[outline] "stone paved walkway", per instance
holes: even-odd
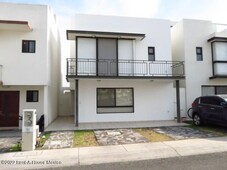
[[[50,136],[43,146],[42,148],[45,149],[54,149],[67,148],[71,148],[73,145],[74,135],[74,131],[64,131],[60,132],[52,132]]]
[[[99,144],[100,145],[112,145],[125,144],[140,143],[144,143],[149,142],[148,140],[138,133],[133,131],[132,129],[115,129],[113,130],[95,130],[94,132],[96,137]]]
[[[0,138],[0,153],[8,152],[10,149],[11,148],[17,144],[19,142],[21,142],[21,137],[7,137],[3,138]]]
[[[198,130],[188,127],[162,127],[158,128],[153,128],[151,129],[159,133],[167,135],[177,140],[185,139],[200,138],[207,138],[216,137],[220,136],[216,134],[215,133],[202,131]]]
[[[1,130],[0,133],[0,153],[7,152],[8,152],[10,148],[14,146],[19,142],[21,142],[21,130]]]

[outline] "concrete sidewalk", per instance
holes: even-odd
[[[119,162],[136,161],[141,160],[156,159],[172,157],[179,157],[184,156],[204,154],[220,152],[227,152],[227,137],[217,137],[219,138],[195,139],[172,141],[151,143],[133,144],[124,145],[106,146],[91,147],[75,148],[66,149],[50,150],[42,150],[25,152],[9,153],[0,154],[0,169],[27,169],[48,168],[52,168],[71,167],[85,165],[97,164]]]

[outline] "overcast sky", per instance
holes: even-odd
[[[61,15],[72,16],[76,13],[85,13],[94,14],[111,15],[124,16],[139,17],[154,18],[169,19],[175,21],[177,21],[183,18],[200,19],[211,20],[216,23],[223,23],[227,24],[227,0],[0,0],[0,2],[15,2],[22,3],[43,4],[47,4],[51,6],[56,14]]]

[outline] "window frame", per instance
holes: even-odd
[[[201,87],[201,92],[203,87],[207,88],[205,87],[210,87],[214,88],[214,95],[222,95],[225,93],[220,94],[222,93],[218,93],[218,88],[227,88],[227,86],[223,85],[203,85]],[[227,94],[227,93],[226,92],[226,94]],[[202,95],[203,95],[203,94],[202,93]]]
[[[39,102],[39,91],[38,90],[28,90],[26,91],[26,102],[29,102],[29,103],[31,102],[34,103],[34,102]],[[37,99],[36,100],[34,100],[34,96],[33,97],[34,93],[37,93]],[[30,97],[29,95],[32,95],[32,97]],[[32,94],[29,94],[29,93],[32,93]],[[32,98],[32,99],[31,98]],[[30,99],[31,99],[31,100]]]
[[[154,61],[156,60],[155,53],[155,47],[153,46],[149,46],[148,49],[148,61]],[[155,57],[151,60],[150,55],[153,55]],[[151,48],[153,52],[151,53],[150,54],[150,50]]]
[[[211,44],[212,58],[212,62],[213,72],[213,76],[224,76],[222,75],[226,76],[226,74],[221,74],[221,75],[217,73],[216,74],[215,67],[216,67],[220,64],[226,64],[227,66],[227,60],[219,60],[215,59],[215,56],[214,51],[216,50],[214,46],[216,42],[217,43],[227,43],[227,41],[226,41],[214,40],[216,41],[212,41]]]
[[[203,48],[201,47],[196,47],[196,60],[199,61],[203,61]],[[200,50],[200,52],[197,51]],[[201,55],[201,59],[200,57]]]
[[[134,113],[134,88],[127,88],[123,87],[125,88],[97,88],[96,91],[96,104],[97,114],[108,114],[123,113]],[[98,90],[101,89],[114,89],[114,106],[98,106]],[[132,92],[132,105],[122,106],[117,106],[117,96],[116,98],[117,94],[117,89],[130,89]],[[132,111],[130,112],[123,112],[125,111],[121,112],[119,111],[105,112],[99,112],[98,109],[101,108],[125,108],[128,107],[132,107]]]
[[[36,41],[34,40],[22,40],[22,53],[36,53]],[[34,50],[32,50],[31,45],[30,43],[34,43]],[[26,48],[24,45],[24,43],[28,43]]]

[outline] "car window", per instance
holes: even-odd
[[[202,97],[200,101],[200,103],[205,104],[213,105],[217,105],[219,106],[222,104],[220,103],[224,101],[223,100],[219,98],[206,97]]]

